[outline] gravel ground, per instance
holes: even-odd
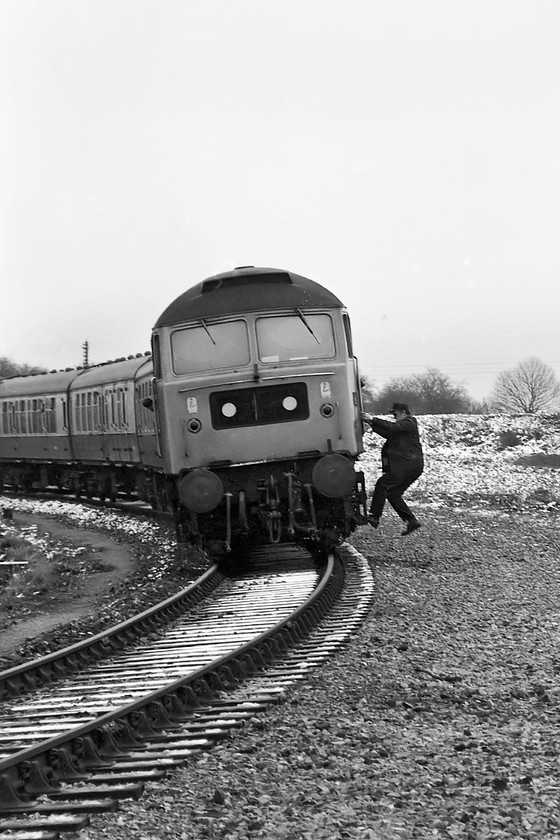
[[[400,538],[400,524],[390,511],[378,531],[360,527],[350,542],[367,557],[375,576],[376,596],[370,615],[345,649],[276,705],[231,739],[191,761],[162,784],[149,785],[142,800],[122,803],[120,814],[93,818],[80,840],[154,840],[158,838],[267,838],[271,840],[321,840],[421,838],[540,838],[560,838],[559,781],[560,654],[557,649],[560,618],[559,470],[519,464],[518,460],[557,451],[558,421],[538,439],[534,437],[535,420],[421,418],[428,458],[426,474],[409,496],[424,524],[411,538]],[[500,437],[515,422],[526,438],[515,450],[500,449]],[[363,463],[374,479],[379,446],[372,437]]]

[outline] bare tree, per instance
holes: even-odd
[[[490,398],[491,405],[494,410],[510,413],[536,413],[557,408],[560,404],[560,383],[557,379],[552,368],[537,358],[530,357],[518,364],[515,368],[499,373]]]
[[[472,413],[474,409],[472,401],[463,385],[452,382],[449,377],[437,368],[427,368],[425,372],[407,377],[403,377],[390,380],[376,395],[374,402],[374,410],[384,413],[388,411],[393,402],[406,402],[416,414]]]
[[[0,359],[0,379],[7,378],[19,375],[26,375],[46,372],[45,368],[30,365],[25,363],[21,364],[15,362],[8,357],[2,356]]]
[[[374,412],[374,405],[376,398],[377,390],[374,382],[366,377],[362,376],[361,379],[361,393],[363,406],[365,411],[370,412]]]

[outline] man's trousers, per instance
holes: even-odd
[[[370,507],[370,513],[372,517],[380,520],[386,500],[404,522],[408,522],[416,518],[402,497],[404,493],[412,483],[418,479],[423,472],[422,468],[415,467],[414,469],[397,475],[391,472],[384,472],[376,483],[373,494]]]

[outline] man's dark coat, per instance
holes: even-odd
[[[370,423],[372,430],[387,440],[381,449],[382,467],[383,472],[390,472],[400,477],[412,472],[421,473],[424,465],[423,456],[416,417],[408,416],[393,422],[374,417]]]

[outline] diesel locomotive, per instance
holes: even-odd
[[[366,491],[357,460],[363,450],[359,371],[353,351],[349,314],[338,298],[320,284],[285,270],[247,266],[213,276],[185,291],[161,314],[152,331],[152,352],[95,366],[6,379],[0,382],[0,482],[24,490],[54,486],[85,496],[114,499],[120,492],[146,500],[156,509],[172,512],[180,538],[197,541],[212,553],[231,552],[249,543],[297,541],[323,552],[344,539],[366,519]]]

